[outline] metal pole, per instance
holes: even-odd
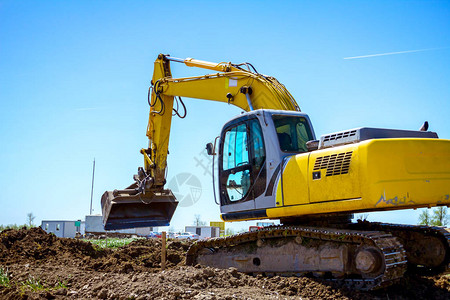
[[[170,56],[166,56],[166,58],[167,60],[177,62],[184,63],[185,59],[172,57]]]
[[[94,182],[95,166],[95,159],[94,157],[93,166],[92,182],[91,190],[91,194],[90,209],[90,215],[92,215],[92,208],[93,192]]]
[[[161,236],[162,241],[161,256],[161,270],[165,270],[166,262],[166,233],[164,230],[162,233],[162,238]]]
[[[250,97],[248,92],[246,93],[245,94],[249,107],[250,111],[253,111],[254,109],[252,105]]]

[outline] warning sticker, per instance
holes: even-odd
[[[237,86],[238,81],[237,78],[229,78],[229,82],[228,86],[231,87],[237,87]]]

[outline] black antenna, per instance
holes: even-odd
[[[94,157],[93,166],[92,183],[91,189],[91,193],[90,210],[90,215],[92,215],[92,206],[93,194],[94,182],[95,166],[95,159]]]

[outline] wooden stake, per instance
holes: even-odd
[[[162,233],[162,240],[161,263],[161,269],[164,270],[165,270],[166,260],[166,233],[164,230]]]

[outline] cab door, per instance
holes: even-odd
[[[221,206],[229,206],[230,211],[255,209],[254,201],[249,192],[252,185],[251,175],[252,169],[250,162],[249,139],[250,134],[249,129],[248,122],[243,122],[227,127],[222,134],[220,159],[219,166],[220,190]]]
[[[266,153],[263,133],[260,122],[256,116],[244,116],[225,125],[222,131],[219,154],[219,179],[221,206],[221,212],[224,213],[246,211],[253,211],[258,207],[266,207],[266,203],[261,203],[261,196],[265,192],[266,186]]]

